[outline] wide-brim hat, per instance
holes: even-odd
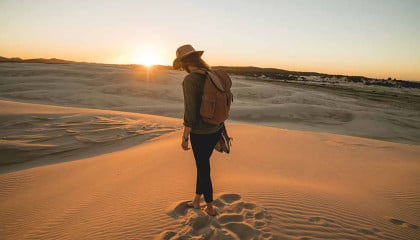
[[[184,45],[178,48],[176,52],[176,57],[173,62],[173,68],[176,69],[180,69],[182,65],[181,64],[181,60],[188,56],[192,54],[196,54],[200,56],[201,57],[204,52],[205,51],[197,51],[189,44],[185,45]]]

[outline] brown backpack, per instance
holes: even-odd
[[[231,91],[232,82],[229,76],[224,72],[220,70],[206,70],[205,73],[207,77],[205,80],[201,104],[200,109],[200,115],[203,121],[207,123],[217,125],[225,121],[229,116],[230,107],[233,100],[233,95]]]

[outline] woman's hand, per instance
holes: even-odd
[[[190,149],[188,146],[188,142],[191,130],[191,129],[192,128],[184,126],[184,131],[182,137],[182,141],[181,145],[182,149],[186,151]]]
[[[188,146],[188,139],[189,141],[188,137],[186,138],[182,137],[182,141],[181,145],[182,149],[186,151],[190,149]]]

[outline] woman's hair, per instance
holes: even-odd
[[[188,72],[189,72],[188,66],[194,66],[198,68],[203,68],[209,70],[210,70],[210,66],[197,54],[190,54],[190,55],[181,60],[181,67]]]

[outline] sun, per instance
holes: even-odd
[[[156,52],[155,52],[151,50],[147,50],[143,51],[139,51],[134,58],[134,63],[137,64],[143,65],[149,68],[150,67],[159,63],[159,60],[157,55]]]

